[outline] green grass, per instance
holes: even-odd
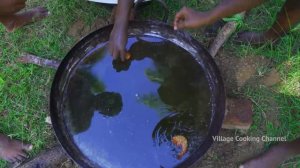
[[[93,3],[89,3],[84,0],[53,0],[49,1],[43,0],[28,0],[28,9],[39,5],[46,6],[52,15],[42,21],[20,29],[13,33],[7,33],[1,25],[0,28],[0,115],[1,119],[0,128],[0,132],[17,139],[32,143],[35,147],[31,155],[32,156],[54,143],[54,139],[51,128],[45,124],[45,119],[49,112],[48,108],[49,92],[55,71],[48,69],[38,67],[34,65],[24,65],[17,63],[16,59],[23,53],[31,53],[46,58],[59,60],[63,58],[71,47],[75,44],[75,40],[67,35],[68,28],[75,20],[82,19],[87,24],[92,24],[97,17],[109,16],[109,10]],[[254,122],[250,133],[254,135],[285,136],[290,140],[300,136],[300,127],[299,123],[300,117],[300,54],[299,50],[300,36],[299,30],[295,30],[280,40],[279,44],[273,45],[267,44],[261,47],[241,46],[233,44],[229,41],[224,48],[233,51],[240,57],[257,55],[266,57],[274,61],[275,68],[280,71],[283,82],[278,86],[271,88],[247,86],[241,90],[240,94],[250,98],[255,102],[254,109]],[[242,25],[240,30],[247,30],[260,31],[269,28],[272,24],[276,17],[276,13],[280,10],[283,0],[273,0],[253,10]],[[207,10],[215,5],[217,1],[199,1],[197,0],[181,1],[166,0],[167,4],[170,9],[170,23],[175,13],[184,5],[200,10]],[[263,115],[271,109],[273,98],[279,110],[278,119],[281,125],[277,127]],[[151,18],[153,13],[159,13],[156,7],[149,7],[144,12],[145,16]],[[290,166],[300,164],[300,159],[296,158],[286,163]],[[205,40],[198,32],[191,32],[201,41]],[[0,160],[0,167],[6,167],[6,163]],[[261,71],[262,73],[266,70],[262,67]]]
[[[66,35],[69,25],[78,19],[84,20],[86,24],[90,24],[94,21],[96,17],[108,16],[108,9],[79,0],[65,0],[55,1],[29,0],[27,4],[29,4],[28,9],[39,5],[47,7],[51,14],[48,18],[40,22],[27,26],[12,33],[7,33],[2,25],[0,28],[0,54],[0,115],[1,119],[0,128],[0,132],[13,138],[22,140],[26,142],[31,142],[34,146],[34,150],[31,154],[32,156],[54,143],[54,139],[51,127],[47,126],[45,122],[46,115],[49,115],[48,105],[49,99],[49,93],[52,81],[55,71],[38,67],[34,65],[21,65],[15,61],[23,53],[31,53],[46,58],[61,60],[75,43],[73,39]],[[0,160],[0,167],[6,167],[6,163]]]
[[[271,59],[274,63],[274,67],[281,73],[282,83],[279,85],[270,89],[262,87],[256,88],[248,88],[242,93],[256,101],[255,113],[256,112],[255,118],[256,124],[254,124],[252,128],[259,128],[259,124],[264,124],[266,129],[264,133],[271,136],[286,136],[290,139],[294,139],[300,136],[300,125],[299,121],[300,101],[300,52],[299,47],[295,46],[300,42],[300,31],[295,31],[288,34],[284,37],[280,39],[279,43],[274,45],[268,44],[260,47],[242,46],[238,46],[229,42],[226,46],[227,49],[231,49],[237,53],[241,57],[252,55],[262,56]],[[265,4],[257,8],[250,13],[241,29],[242,30],[260,31],[265,30],[271,26],[276,17],[276,14],[280,9],[283,3],[281,0],[277,0]],[[270,107],[269,100],[274,98],[275,100],[280,112],[279,119],[281,123],[280,128],[274,127],[272,123],[262,121],[261,117],[261,113],[268,109]],[[274,4],[271,7],[270,3]]]
[[[229,42],[226,44],[225,49],[232,50],[240,57],[251,56],[262,56],[271,59],[274,63],[274,67],[281,73],[282,83],[274,87],[270,88],[262,87],[264,86],[256,87],[247,86],[238,94],[242,94],[254,101],[254,123],[251,128],[251,134],[255,135],[280,136],[286,136],[289,141],[300,137],[300,59],[300,48],[298,44],[300,43],[300,33],[299,29],[295,29],[295,31],[290,32],[275,45],[269,44],[260,47],[244,46],[239,46]],[[276,14],[281,8],[284,1],[280,0],[275,0],[266,3],[263,5],[251,11],[249,16],[245,20],[240,31],[248,30],[255,31],[262,31],[268,29],[272,24],[276,18]],[[277,118],[280,124],[278,127],[273,121],[271,121],[266,117],[266,113],[274,113],[274,101],[279,113]],[[298,157],[286,162],[283,166],[292,167],[300,167],[300,158]],[[275,143],[266,143],[267,147]]]
[[[274,62],[274,66],[281,74],[282,81],[279,85],[269,88],[262,86],[253,86],[249,85],[244,87],[237,95],[241,95],[250,98],[254,103],[254,123],[251,128],[249,134],[256,136],[260,136],[264,135],[277,137],[280,136],[286,136],[289,141],[300,137],[300,56],[300,30],[298,25],[295,29],[280,39],[278,43],[274,45],[270,44],[266,44],[260,47],[255,47],[248,45],[237,45],[230,41],[227,42],[224,48],[229,51],[233,51],[237,57],[258,56],[262,56],[272,60]],[[272,1],[268,1],[262,5],[252,10],[246,17],[243,23],[238,31],[264,31],[271,27],[273,23],[276,19],[276,15],[280,10],[285,1],[283,0],[274,0]],[[214,5],[216,1],[208,1],[199,3],[199,1],[186,1],[185,5],[200,10],[205,10]],[[272,114],[274,111],[274,103],[278,112],[278,116],[276,117],[280,125],[277,127],[275,122],[266,117],[266,113]],[[284,163],[284,166],[293,167],[300,167],[300,158],[297,157]],[[258,69],[258,75],[264,75],[269,70],[268,67],[262,67]],[[205,38],[203,35],[195,33],[197,39],[205,43]],[[275,143],[270,142],[265,144],[267,148]]]

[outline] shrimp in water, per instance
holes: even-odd
[[[181,152],[178,154],[177,159],[179,159],[180,160],[186,153],[188,149],[188,144],[187,140],[184,136],[180,135],[178,135],[173,137],[172,138],[172,143],[178,147],[182,148],[181,149]]]

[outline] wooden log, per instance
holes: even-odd
[[[59,145],[52,148],[42,152],[35,157],[28,161],[22,164],[17,166],[19,168],[44,168],[59,167],[74,168],[78,168],[78,166],[74,163],[73,163],[69,157],[65,152],[60,145]]]

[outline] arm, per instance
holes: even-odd
[[[243,11],[247,11],[263,3],[264,0],[223,0],[217,7],[212,10],[212,17],[216,20],[233,15],[234,14],[239,13]]]
[[[209,25],[213,23],[222,18],[227,17],[240,12],[249,10],[252,8],[257,6],[261,4],[264,0],[224,0],[215,7],[215,8],[209,11],[203,12],[198,12],[191,9],[185,7],[183,8],[176,14],[174,22],[174,29],[193,28],[197,28],[202,26]]]
[[[113,29],[110,35],[109,45],[109,49],[114,59],[116,59],[119,55],[123,61],[125,60],[126,52],[127,37],[128,21],[130,13],[131,8],[133,4],[133,0],[119,0],[117,8],[115,21]]]

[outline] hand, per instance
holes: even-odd
[[[24,8],[26,4],[25,5],[26,0],[0,0],[0,15],[8,15],[13,14],[19,11]]]
[[[126,50],[127,38],[128,40],[127,36],[128,32],[127,31],[127,25],[125,24],[120,24],[116,23],[114,26],[112,31],[110,35],[109,44],[109,50],[112,55],[114,59],[117,59],[119,55],[122,61],[125,61],[126,57],[127,50],[126,52]]]
[[[191,28],[197,28],[207,25],[214,23],[210,12],[198,12],[192,9],[185,7],[184,7],[176,14],[174,22],[174,30],[180,29]]]

